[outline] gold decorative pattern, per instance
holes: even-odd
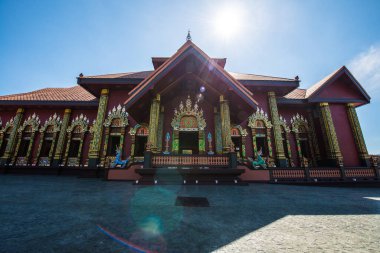
[[[34,142],[35,137],[35,133],[37,132],[40,125],[40,120],[38,116],[34,113],[32,114],[34,115],[29,116],[19,128],[18,131],[18,139],[16,147],[12,161],[12,163],[16,163],[16,165],[27,165],[29,162],[32,149]],[[18,157],[19,150],[21,142],[24,137],[23,134],[29,134],[28,139],[30,140],[29,144],[27,148],[27,152],[25,157]]]
[[[61,160],[63,151],[64,149],[64,144],[66,136],[66,132],[69,122],[71,113],[71,109],[65,109],[60,133],[58,137],[57,145],[54,157],[54,159],[59,160],[57,161]]]
[[[107,107],[109,90],[107,89],[102,89],[101,94],[99,101],[97,117],[92,127],[92,137],[90,145],[89,154],[89,159],[98,159],[99,157],[100,150],[103,131],[103,123],[105,116]]]
[[[198,104],[194,102],[194,107],[189,95],[187,99],[186,100],[185,105],[184,107],[182,100],[180,103],[179,107],[174,109],[174,116],[172,120],[171,125],[172,126],[174,130],[187,131],[193,131],[204,130],[206,126],[206,124],[205,120],[203,116],[203,110],[199,108]],[[181,126],[181,121],[183,117],[189,117],[187,118],[194,117],[196,120],[197,126],[195,127],[191,127]]]
[[[248,134],[247,130],[242,128],[240,125],[234,125],[231,129],[231,136],[234,136],[236,131],[237,135],[237,136],[241,136],[242,144],[242,158],[245,158],[246,156],[246,138]]]
[[[149,136],[149,132],[148,125],[143,123],[140,125],[141,124],[136,124],[132,129],[131,127],[129,133],[131,136],[131,158],[134,158],[135,154],[136,139],[136,135],[147,136]]]
[[[62,123],[60,116],[58,116],[55,112],[54,115],[50,116],[45,122],[43,126],[40,129],[40,141],[37,153],[37,164],[43,166],[50,166],[52,160],[58,133],[60,131],[60,127]],[[47,138],[51,139],[52,143],[47,157],[40,157],[42,147],[43,143]],[[48,133],[52,137],[46,137]]]
[[[18,108],[16,115],[10,124],[13,124],[12,130],[11,130],[8,141],[5,151],[3,158],[2,156],[3,162],[7,163],[11,157],[14,152],[15,145],[15,141],[17,137],[17,131],[19,127],[23,116],[24,110],[23,108]],[[7,122],[5,129],[6,129],[9,127]]]
[[[273,127],[274,133],[274,141],[276,152],[276,159],[279,160],[284,160],[286,159],[284,151],[284,149],[282,141],[281,127],[280,120],[278,112],[277,103],[275,95],[275,92],[268,92],[269,105]]]
[[[355,107],[352,103],[348,103],[350,104],[347,104],[347,111],[348,117],[351,127],[357,149],[359,153],[359,157],[362,159],[369,159],[369,157],[366,145],[364,139],[359,121],[357,115]]]
[[[223,96],[220,96],[220,110],[221,122],[222,138],[223,152],[230,152],[230,147],[232,142],[231,135],[231,127],[230,116],[229,101],[225,100]]]
[[[149,131],[150,135],[148,137],[148,141],[151,145],[151,148],[153,152],[157,152],[158,145],[157,144],[157,134],[159,125],[160,105],[160,96],[158,93],[155,98],[153,98],[151,105],[150,112],[149,127]]]
[[[262,127],[266,128],[266,136],[269,154],[270,157],[272,157],[271,133],[272,123],[269,121],[267,113],[262,110],[264,109],[257,108],[256,112],[249,116],[248,120],[248,125],[251,129],[252,133],[252,141],[253,147],[254,157],[257,157],[258,153],[258,149],[256,145],[256,130],[258,127],[258,123],[263,121],[264,125]]]
[[[106,118],[104,123],[105,131],[105,137],[102,157],[101,158],[101,163],[104,167],[105,163],[106,165],[105,161],[108,161],[107,154],[109,138],[110,135],[116,136],[120,136],[119,149],[120,147],[121,153],[123,152],[123,148],[125,133],[125,128],[129,125],[128,118],[128,111],[127,113],[124,106],[123,108],[120,104],[116,107],[113,107],[113,109],[109,111],[107,118]],[[111,132],[112,127],[113,128],[120,128],[120,131],[116,131],[112,133]]]
[[[83,144],[86,132],[88,131],[89,120],[86,115],[80,114],[78,117],[78,115],[72,120],[71,125],[67,128],[66,133],[67,131],[67,143],[64,157],[63,164],[69,166],[76,166],[80,165],[80,161],[82,156]],[[74,138],[79,140],[80,142],[77,157],[68,157],[71,144],[71,143]]]
[[[336,160],[336,165],[341,166],[343,162],[343,158],[340,149],[337,138],[336,133],[331,114],[330,108],[328,103],[320,103],[319,105],[320,109],[321,117],[320,115],[322,129],[325,135],[326,146],[327,156],[329,159],[333,159]]]

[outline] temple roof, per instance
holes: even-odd
[[[296,89],[284,96],[284,98],[291,99],[305,99],[305,97],[307,90],[305,89]]]
[[[130,79],[144,79],[154,72],[154,70],[146,70],[148,71],[129,72],[121,73],[107,74],[99,75],[87,76],[83,76],[82,79],[84,78],[97,79],[114,79],[118,78],[123,79],[121,78]],[[293,82],[296,80],[294,79],[286,78],[269,76],[253,74],[241,73],[239,73],[228,71],[227,72],[238,81],[276,81]]]
[[[130,97],[124,103],[127,107],[131,106],[134,102],[142,96],[161,79],[163,75],[170,71],[178,63],[183,61],[183,59],[189,55],[194,55],[200,60],[208,63],[211,70],[219,75],[230,88],[244,100],[253,107],[257,107],[257,103],[252,97],[252,93],[243,85],[239,82],[214,60],[205,53],[190,40],[188,40],[174,55],[167,60],[161,65],[143,81],[139,84],[131,91],[129,93]]]
[[[72,87],[64,88],[46,88],[33,91],[32,92],[15,94],[10,95],[0,96],[0,102],[13,101],[42,101],[40,102],[50,101],[54,102],[55,101],[60,102],[64,101],[71,102],[86,102],[97,101],[96,97],[91,94],[83,88],[77,85]]]

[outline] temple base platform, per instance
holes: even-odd
[[[242,169],[216,168],[210,168],[206,169],[200,168],[145,168],[143,169],[136,169],[136,173],[138,173],[141,177],[140,179],[135,181],[135,184],[151,185],[158,184],[175,184],[198,185],[214,185],[218,184],[227,185],[247,185],[238,177],[245,171]]]

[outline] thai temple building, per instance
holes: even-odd
[[[129,180],[137,179],[142,170],[188,167],[202,171],[212,168],[216,169],[240,170],[241,178],[254,169],[253,162],[266,161],[259,169],[274,168],[291,171],[297,168],[371,168],[373,164],[368,153],[356,111],[356,107],[368,104],[371,98],[345,66],[341,67],[307,89],[299,89],[299,77],[287,78],[229,72],[225,67],[227,58],[211,58],[189,39],[170,57],[152,57],[153,70],[91,76],[80,74],[77,78],[77,85],[67,88],[47,88],[20,94],[0,96],[0,152],[1,166],[27,167],[31,169],[42,167],[49,169],[64,167],[78,167],[83,170],[98,168],[106,169],[113,167],[117,170],[130,171]],[[125,169],[113,165],[118,149],[121,155],[117,159],[128,160]]]

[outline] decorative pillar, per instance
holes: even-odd
[[[199,145],[199,154],[204,154],[206,153],[205,132],[204,130],[200,130],[198,131]]]
[[[158,93],[157,95],[152,101],[150,111],[149,131],[148,142],[152,147],[152,152],[156,153],[158,148],[157,141],[157,136],[159,123],[160,105],[160,96]]]
[[[221,95],[220,98],[220,110],[221,122],[222,136],[222,140],[223,152],[229,152],[230,148],[230,143],[232,142],[231,137],[230,115],[229,105],[227,100],[224,99],[223,95]]]
[[[63,151],[64,149],[64,145],[67,133],[67,129],[69,122],[71,113],[71,109],[65,109],[62,122],[61,128],[58,139],[57,144],[57,145],[53,161],[53,166],[57,166],[61,163]]]
[[[327,158],[327,162],[326,160],[327,165],[343,166],[343,158],[340,150],[336,133],[331,114],[330,108],[328,103],[321,103],[319,104],[321,116],[320,118],[321,120],[321,125],[323,129],[326,148]]]
[[[318,165],[318,161],[321,159],[320,152],[318,144],[318,140],[316,134],[314,123],[313,111],[310,108],[308,111],[308,115],[309,127],[308,136],[311,141],[311,149],[314,166],[316,166]]]
[[[99,101],[97,117],[95,123],[93,127],[93,137],[90,144],[89,155],[89,167],[93,167],[97,166],[99,159],[100,150],[102,137],[103,127],[103,120],[104,122],[107,107],[109,90],[107,89],[102,89],[101,91],[101,95]]]
[[[281,167],[287,167],[287,162],[284,151],[284,145],[283,147],[281,128],[280,120],[278,112],[277,103],[276,99],[275,92],[268,92],[269,105],[271,114],[271,118],[274,132],[274,141],[276,153],[276,161],[278,166]]]
[[[363,166],[370,167],[371,165],[370,160],[367,149],[362,132],[361,127],[359,122],[354,104],[348,102],[347,107],[347,112],[352,131],[357,149],[359,154],[359,157]]]
[[[175,130],[174,128],[173,132],[172,145],[172,153],[174,154],[178,154],[179,152],[179,130]]]
[[[10,134],[6,148],[3,156],[0,161],[1,165],[7,164],[11,159],[14,152],[15,147],[15,143],[17,135],[17,132],[21,122],[23,116],[24,110],[23,108],[18,108],[17,113],[16,111],[16,116],[14,117],[14,121],[12,130]]]
[[[164,108],[162,105],[160,110],[159,117],[158,128],[157,135],[157,146],[158,152],[161,152],[163,150],[162,147],[163,130],[164,126]]]
[[[215,106],[214,111],[215,131],[215,150],[217,154],[222,154],[222,150],[223,146],[222,141],[222,136],[221,132],[222,132],[221,122],[220,115],[218,112],[217,108]]]

